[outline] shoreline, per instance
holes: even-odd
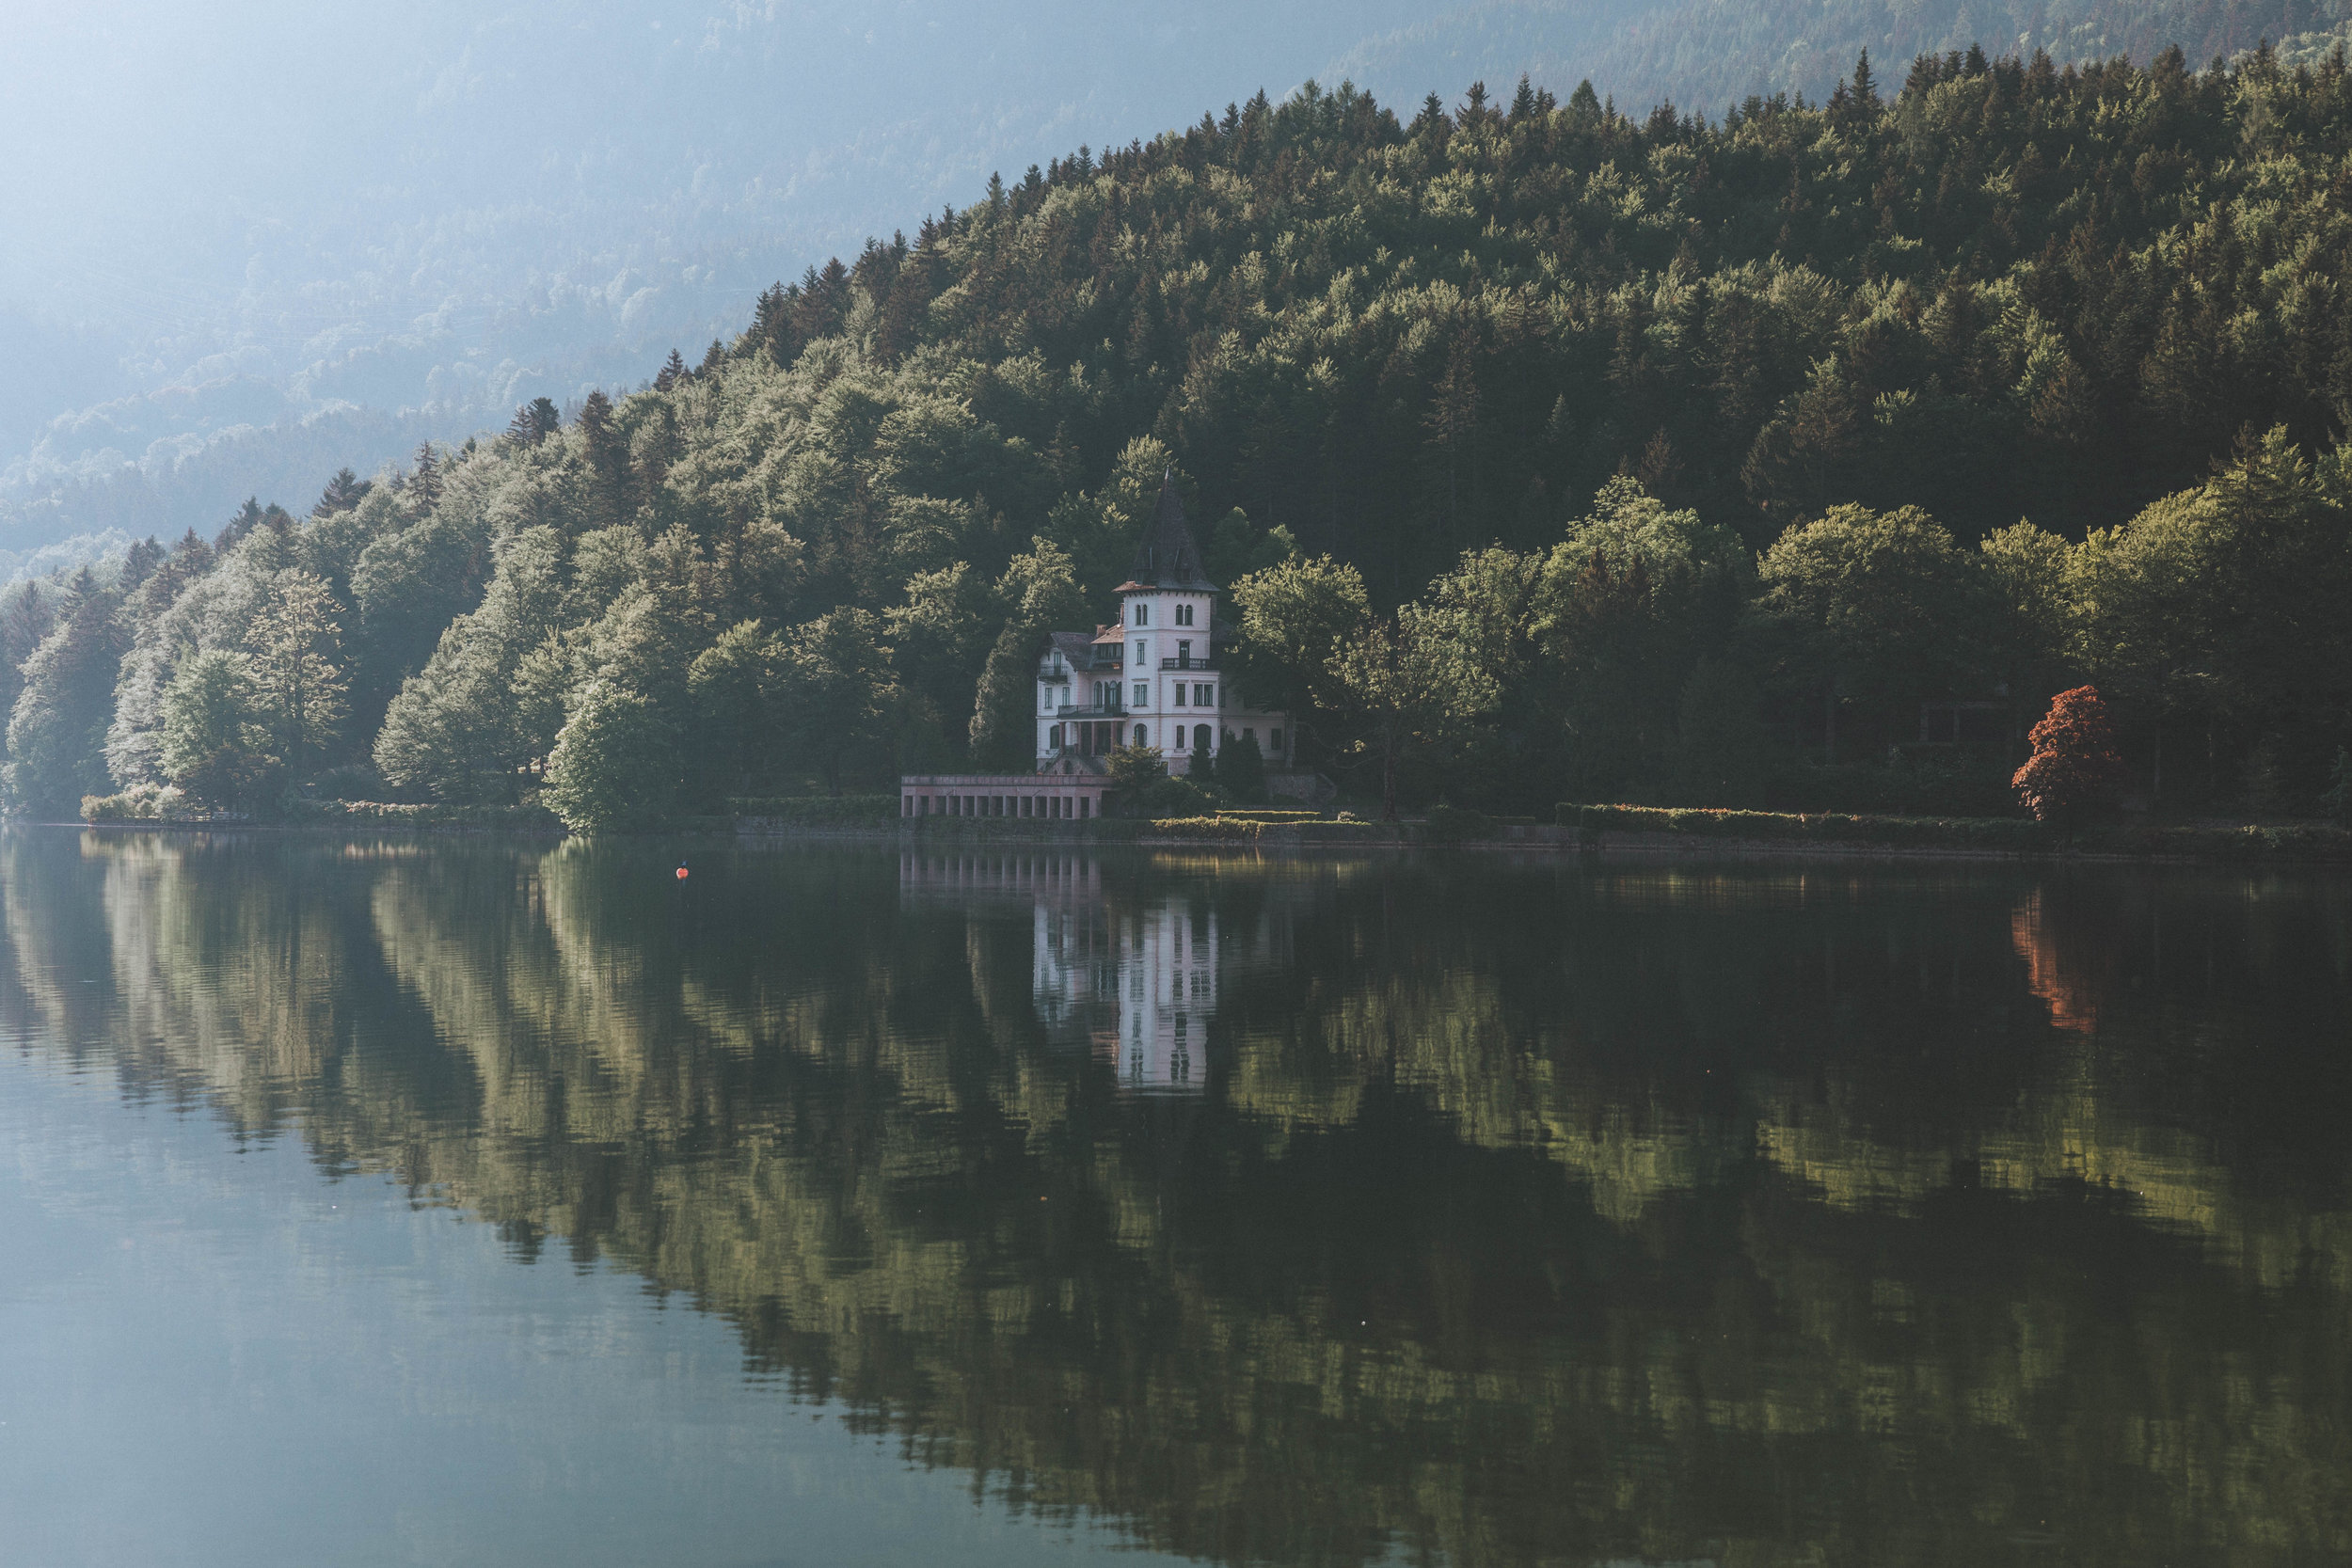
[[[1860,835],[1783,836],[1539,824],[1500,826],[1499,832],[1438,835],[1424,823],[1259,823],[1218,818],[1070,822],[942,818],[832,824],[757,817],[693,816],[607,835],[626,840],[670,836],[727,837],[739,844],[848,843],[921,847],[1038,846],[1294,853],[1329,850],[1496,854],[1641,862],[1916,861],[2041,863],[2288,866],[2352,870],[2352,832],[2331,827],[2123,830],[2125,842],[1970,843],[1964,832],[1937,832],[1944,824],[1905,819],[1902,842]],[[165,833],[502,835],[559,842],[573,835],[559,823],[406,819],[371,816],[273,822],[185,819],[83,821],[8,818],[11,826],[74,828],[111,834]],[[2016,822],[2019,838],[2034,825]]]

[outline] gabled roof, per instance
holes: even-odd
[[[1120,585],[1121,593],[1155,588],[1215,593],[1216,588],[1207,580],[1199,546],[1188,524],[1169,469],[1166,472],[1153,520],[1139,542],[1129,573],[1129,581]]]
[[[1094,637],[1086,632],[1056,631],[1051,634],[1051,651],[1060,652],[1067,662],[1079,670],[1092,667],[1095,658]]]

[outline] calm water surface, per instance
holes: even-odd
[[[1197,1559],[1260,1563],[2322,1564],[2352,1559],[2352,884],[2215,873],[1229,859],[286,838],[212,841],[22,829],[0,838],[0,1560],[12,1564],[998,1563]]]

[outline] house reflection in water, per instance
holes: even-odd
[[[1121,1092],[1133,1094],[1199,1094],[1206,1079],[1206,1032],[1219,1004],[1220,984],[1237,966],[1273,963],[1277,923],[1263,914],[1241,933],[1197,890],[1159,893],[1135,866],[1106,881],[1100,859],[1084,853],[905,854],[901,861],[901,891],[961,905],[975,918],[1004,912],[1014,898],[1027,905],[1031,927],[1031,991],[1036,1014],[1051,1042],[1088,1049],[1115,1070]]]

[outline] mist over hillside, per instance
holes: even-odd
[[[2150,54],[2177,38],[2194,58],[2343,28],[2352,0],[1493,0],[1438,12],[1398,0],[1344,6],[1213,0],[1148,16],[1049,0],[958,6],[647,0],[349,8],[241,0],[198,11],[160,0],[105,0],[19,19],[0,122],[12,244],[1,252],[0,548],[21,552],[102,530],[164,533],[214,526],[247,495],[303,501],[336,467],[371,470],[436,440],[500,425],[518,402],[642,385],[666,354],[739,332],[760,288],[977,197],[989,175],[1184,125],[1263,87],[1279,99],[1303,79],[1353,80],[1391,103],[1508,87],[1522,71],[1564,96],[1585,76],[1630,110],[1660,100],[1714,113],[1750,91],[1822,94],[1865,46],[1893,73],[1918,49],[2049,47],[2059,59]]]

